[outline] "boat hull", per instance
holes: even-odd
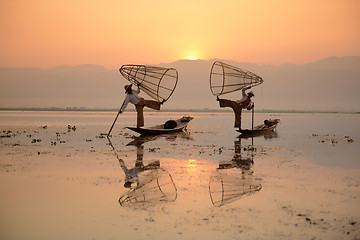
[[[177,126],[169,129],[165,128],[165,124],[162,124],[150,127],[139,127],[141,128],[135,127],[126,127],[129,129],[138,133],[142,135],[156,135],[169,133],[182,131],[186,128],[188,123],[194,118],[191,117],[182,117],[182,118],[175,120],[174,120],[177,124]]]
[[[241,133],[242,135],[249,136],[255,136],[264,134],[269,132],[274,131],[277,125],[280,121],[279,119],[274,119],[276,120],[271,120],[273,121],[273,125],[272,126],[268,126],[264,124],[263,124],[256,126],[252,129],[247,129],[235,130]]]

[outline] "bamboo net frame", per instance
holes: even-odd
[[[155,100],[159,102],[164,102],[168,100],[173,93],[177,85],[178,79],[178,73],[176,69],[172,68],[167,68],[154,66],[142,65],[136,65],[130,64],[128,65],[123,65],[119,70],[122,76],[133,84],[139,86],[139,88]]]
[[[264,81],[261,77],[249,71],[224,63],[220,61],[215,61],[212,66],[210,73],[210,87],[211,91],[214,96],[218,96],[244,89],[246,87],[252,87],[260,84]]]
[[[147,175],[142,177],[140,185],[132,189],[127,193],[121,196],[118,201],[121,206],[135,206],[149,204],[153,204],[157,202],[172,202],[176,200],[177,196],[177,189],[171,175],[166,170],[159,168],[161,169],[155,169],[147,173]]]
[[[224,205],[235,201],[246,196],[249,196],[261,190],[262,186],[259,179],[257,179],[250,175],[234,173],[231,173],[231,170],[222,170],[218,169],[216,172],[211,175],[209,183],[209,192],[211,201],[214,206],[219,207]]]

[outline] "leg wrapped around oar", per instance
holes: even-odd
[[[238,128],[241,129],[241,119],[242,109],[240,104],[238,104],[234,101],[226,99],[219,99],[219,104],[221,108],[228,107],[232,108],[234,112],[235,118],[234,128]]]
[[[142,98],[139,103],[135,105],[137,113],[137,127],[143,127],[144,125],[144,118],[143,109],[145,106],[156,110],[160,110],[160,102],[155,101],[151,100],[146,100]]]
[[[161,105],[160,102],[155,101],[151,100],[147,100],[143,99],[141,100],[144,101],[144,105],[147,107],[157,110],[160,110]]]

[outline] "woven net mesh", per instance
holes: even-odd
[[[209,183],[209,192],[212,204],[218,207],[235,201],[240,199],[240,198],[254,194],[262,188],[262,186],[259,179],[254,178],[253,176],[242,174],[234,173],[234,170],[228,170],[218,170],[213,174],[211,175]]]
[[[147,172],[140,177],[140,183],[137,187],[132,189],[127,193],[121,196],[119,200],[120,205],[125,206],[135,206],[140,205],[153,204],[157,202],[171,201],[175,201],[177,197],[177,189],[173,180],[170,174],[166,170],[162,169],[155,169]]]
[[[140,89],[150,96],[150,97],[159,102],[166,101],[170,98],[176,87],[178,79],[178,73],[176,69],[172,68],[166,68],[153,66],[141,65],[123,65],[119,70],[122,76],[133,84],[138,85]]]
[[[244,70],[234,66],[224,63],[220,61],[217,61],[213,63],[210,74],[210,88],[213,95],[218,96],[240,90],[246,87],[252,87],[261,84],[263,81],[263,79],[257,75],[249,71]]]

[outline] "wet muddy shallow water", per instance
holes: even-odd
[[[256,114],[255,123],[262,123],[263,119],[277,118],[281,120],[276,132],[253,138],[241,138],[233,128],[233,115],[229,113],[145,113],[145,123],[150,126],[186,115],[194,117],[186,132],[152,137],[140,137],[124,127],[134,125],[135,113],[122,114],[114,128],[109,142],[106,136],[116,113],[80,112],[0,112],[1,137],[0,184],[1,199],[0,234],[1,239],[202,239],[312,239],[359,239],[360,199],[359,126],[359,116],[355,114]],[[250,126],[250,115],[244,114],[243,125]]]

